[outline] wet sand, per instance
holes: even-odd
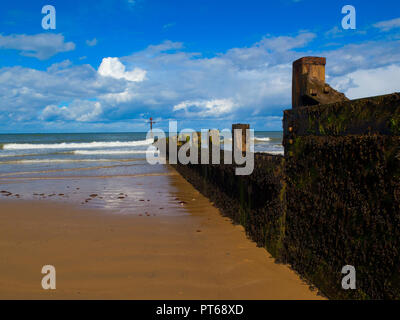
[[[93,209],[59,203],[22,201],[0,201],[0,299],[321,299],[315,292],[310,290],[289,267],[275,263],[266,250],[256,247],[255,243],[247,239],[242,226],[233,226],[229,219],[222,217],[216,208],[179,175],[174,172],[168,178],[173,190],[172,196],[187,214],[171,215],[162,213],[162,203],[148,209],[147,214],[137,212],[138,208],[133,208],[132,214]],[[54,265],[57,273],[57,290],[46,291],[41,288],[41,270],[44,265]],[[150,201],[157,202],[157,194],[153,194]]]

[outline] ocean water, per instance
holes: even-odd
[[[283,132],[279,131],[280,132],[256,131],[254,135],[255,139],[254,144],[254,151],[259,152],[268,153],[278,155],[284,155],[284,149],[282,144],[283,136]]]
[[[33,166],[43,163],[47,166],[51,163],[55,165],[63,163],[85,162],[132,161],[140,159],[145,159],[146,151],[153,140],[146,140],[146,133],[87,133],[79,134],[75,133],[73,134],[0,134],[0,174],[4,171],[9,171],[15,165],[29,164]],[[274,154],[283,154],[282,139],[282,132],[261,132],[255,132],[254,148],[255,152],[268,152]],[[4,165],[10,165],[6,168]]]
[[[165,165],[149,165],[146,160],[146,151],[151,144],[153,140],[146,140],[146,133],[85,133],[83,134],[0,134],[0,197],[10,199],[44,200],[50,198],[58,201],[71,202],[92,207],[112,209],[122,212],[130,211],[134,208],[135,212],[148,211],[166,207],[171,212],[179,212],[179,203],[172,195],[169,177],[172,173]],[[255,132],[254,152],[266,152],[274,154],[283,154],[282,132]],[[157,194],[157,201],[154,201],[154,194]]]

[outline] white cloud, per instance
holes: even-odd
[[[335,78],[333,84],[341,90],[343,90],[348,97],[352,99],[374,96],[378,95],[389,94],[395,92],[400,92],[400,65],[391,65],[389,66],[380,68],[364,70],[358,70],[341,77]]]
[[[114,79],[105,78],[98,75],[96,70],[88,65],[73,66],[68,60],[51,66],[46,71],[42,71],[28,68],[18,67],[8,67],[0,68],[0,95],[2,98],[0,101],[0,113],[5,112],[12,106],[14,115],[20,114],[34,118],[39,110],[48,105],[58,105],[65,101],[92,99],[105,94],[123,92],[126,87],[126,81]]]
[[[301,33],[295,37],[284,36],[276,37],[267,37],[260,41],[257,45],[263,48],[277,52],[285,52],[297,48],[302,48],[316,38],[316,34],[307,32],[308,33]]]
[[[169,40],[167,40],[157,45],[150,45],[146,50],[146,52],[155,54],[158,53],[167,51],[172,50],[178,50],[183,48],[183,43],[179,42],[173,42]]]
[[[131,89],[136,93],[130,102],[129,109],[133,105],[146,106],[167,117],[171,115],[171,111],[180,109],[187,118],[192,117],[216,116],[223,114],[233,118],[244,114],[249,115],[255,112],[260,116],[268,116],[290,106],[291,96],[291,62],[304,54],[293,50],[306,45],[316,35],[303,33],[295,37],[268,37],[248,48],[235,48],[211,58],[205,58],[196,53],[183,51],[178,49],[183,47],[181,43],[165,42],[156,46],[150,46],[144,50],[123,58],[127,66],[139,66],[147,70],[150,80],[139,84]],[[177,111],[174,116],[181,115]]]
[[[146,71],[140,68],[136,68],[131,71],[126,71],[126,67],[122,64],[118,58],[108,57],[110,58],[103,58],[102,62],[98,70],[99,74],[104,77],[111,77],[117,79],[124,79],[129,81],[138,82],[144,81],[146,76]]]
[[[319,52],[312,52],[304,49],[317,35],[310,33],[301,33],[296,36],[266,37],[249,47],[235,48],[211,57],[204,57],[200,54],[185,50],[182,43],[168,41],[150,46],[127,57],[105,57],[97,71],[89,65],[74,65],[68,60],[52,65],[45,71],[19,67],[0,67],[0,117],[9,119],[8,123],[26,123],[39,120],[46,124],[68,122],[68,129],[76,123],[85,122],[85,127],[96,128],[97,123],[116,123],[150,116],[164,118],[184,118],[187,124],[197,125],[205,119],[217,119],[218,123],[205,122],[207,127],[237,121],[256,122],[260,128],[281,128],[282,109],[291,108],[292,62],[298,58],[310,55],[326,56],[328,82],[352,98],[382,94],[399,90],[400,41],[372,41]]]
[[[362,69],[364,70],[377,68],[400,63],[400,41],[370,41],[359,44],[350,44],[334,50],[328,51],[323,51],[315,54],[327,57],[327,74],[334,76],[341,76]]]
[[[187,115],[202,117],[213,116],[217,117],[226,114],[232,113],[236,104],[230,99],[213,99],[215,100],[195,101],[185,101],[178,104],[173,107],[173,111],[177,111],[184,110]]]
[[[334,26],[334,27],[326,32],[325,32],[324,36],[330,38],[328,37],[335,38],[344,36],[344,29],[342,28],[337,27],[339,26]]]
[[[380,22],[373,25],[374,27],[386,32],[396,28],[400,28],[400,18],[396,18],[396,19],[389,20]]]
[[[248,48],[235,48],[228,50],[226,54],[220,56],[223,58],[228,59],[236,66],[242,69],[262,69],[269,66],[273,67],[277,65],[289,63],[299,56],[299,54],[293,50],[302,48],[311,42],[317,35],[313,33],[301,33],[295,37],[283,36],[275,37],[269,36],[265,37],[260,41]]]
[[[72,64],[72,62],[68,59],[59,63],[55,63],[49,67],[48,66],[47,70],[49,73],[53,73],[59,70],[65,69],[71,66]]]
[[[60,107],[53,105],[46,106],[41,113],[39,119],[49,121],[62,120],[66,121],[89,122],[98,120],[103,111],[100,102],[89,101],[75,100],[72,104],[68,106],[64,106]]]
[[[93,47],[91,46],[96,46],[98,42],[99,41],[95,38],[91,40],[86,40],[86,43],[87,45]]]
[[[117,105],[122,103],[126,103],[132,101],[135,96],[134,92],[133,92],[127,88],[122,92],[116,93],[111,93],[101,96],[102,99],[106,101],[111,105]]]
[[[41,60],[45,60],[61,52],[71,51],[75,49],[75,44],[72,42],[65,42],[63,34],[41,33],[43,34],[29,35],[12,35],[6,36],[0,35],[0,49],[11,49],[20,51],[20,54],[25,56],[37,58]]]

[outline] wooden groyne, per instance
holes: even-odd
[[[400,93],[351,101],[324,83],[324,60],[308,58],[295,63],[297,72],[303,72],[297,83],[306,87],[296,87],[293,93],[296,97],[296,108],[285,111],[283,120],[285,157],[255,153],[255,164],[253,173],[248,176],[235,176],[234,165],[190,164],[186,165],[178,164],[173,167],[216,205],[222,213],[244,226],[249,237],[265,248],[279,261],[290,264],[295,270],[328,297],[336,299],[400,299]],[[342,289],[342,267],[350,264],[356,268],[356,290],[346,290]],[[317,70],[312,65],[316,60]]]

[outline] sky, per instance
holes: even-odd
[[[128,132],[148,130],[147,118],[154,117],[157,127],[167,130],[169,120],[177,120],[179,129],[230,128],[232,123],[248,123],[256,130],[281,130],[283,110],[291,108],[291,90],[292,62],[304,56],[327,56],[327,82],[353,99],[390,93],[400,91],[400,2],[396,0],[367,1],[263,0],[74,0],[14,0],[2,3],[0,14],[0,133],[93,132]],[[42,7],[51,4],[56,10],[56,29],[43,29],[42,24]],[[342,19],[347,15],[341,12],[344,5],[352,5],[356,10],[356,29],[342,29]]]

